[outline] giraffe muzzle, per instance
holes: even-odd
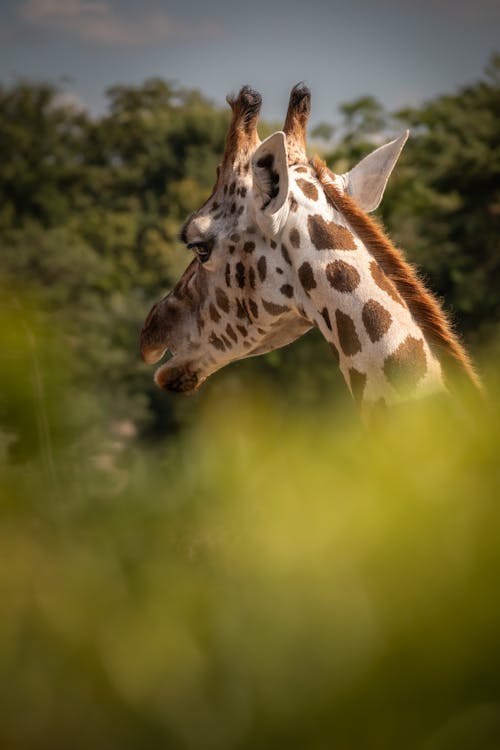
[[[153,306],[146,319],[141,331],[139,340],[141,357],[146,364],[154,364],[160,360],[169,350],[173,353],[173,349],[169,341],[169,334],[171,327],[165,319],[164,306],[162,303],[158,303]]]

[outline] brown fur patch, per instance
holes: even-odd
[[[254,318],[258,318],[259,314],[258,306],[256,302],[252,299],[248,299],[248,303],[251,313]]]
[[[317,286],[312,268],[310,264],[307,261],[303,262],[298,271],[299,279],[305,291],[308,292],[313,289]]]
[[[281,252],[284,259],[287,264],[291,266],[292,264],[288,251],[287,247],[283,244],[281,246]]]
[[[289,298],[292,298],[294,292],[293,287],[289,284],[285,284],[281,286],[280,291],[283,295]]]
[[[230,324],[227,324],[226,328],[226,332],[231,339],[236,343],[238,339],[237,335],[234,330]]]
[[[308,173],[308,168],[301,166],[300,166],[295,169],[295,171],[298,173]]]
[[[300,188],[306,197],[311,200],[316,201],[318,200],[318,191],[315,185],[307,180],[301,179],[297,179],[297,184]]]
[[[426,290],[413,268],[403,257],[401,252],[390,242],[376,222],[359,208],[353,199],[339,191],[331,182],[326,164],[318,158],[314,159],[314,168],[330,203],[339,210],[377,261],[384,273],[395,285],[417,323],[421,328],[428,339],[444,358],[443,365],[453,363],[461,368],[478,390],[482,392],[482,385],[469,357],[454,334],[444,313],[431,293]]]
[[[220,351],[225,351],[225,347],[224,343],[221,338],[218,337],[215,333],[216,332],[212,332],[210,335],[209,339],[209,343],[216,349]]]
[[[360,275],[356,268],[352,265],[339,260],[335,260],[326,266],[326,276],[331,286],[342,293],[349,293],[354,291],[358,286],[360,282]]]
[[[354,368],[350,368],[348,372],[349,372],[350,385],[353,397],[356,403],[360,404],[362,400],[364,389],[366,384],[367,378],[366,374],[361,372]]]
[[[231,286],[230,274],[231,268],[229,263],[227,263],[225,267],[225,282],[227,287]]]
[[[249,334],[248,333],[247,329],[243,326],[238,324],[236,327],[242,336],[245,337]]]
[[[289,237],[290,242],[293,248],[298,248],[300,247],[300,234],[297,228],[293,228],[290,232]]]
[[[236,265],[235,272],[236,280],[240,288],[243,288],[245,283],[245,268],[243,264],[244,263],[238,262]]]
[[[267,270],[267,263],[266,258],[265,256],[261,256],[258,261],[257,265],[257,269],[261,282],[265,281]]]
[[[215,306],[211,303],[210,302],[209,310],[209,314],[212,321],[216,323],[221,319],[221,317]]]
[[[409,335],[392,354],[387,357],[384,362],[383,368],[387,378],[392,385],[400,392],[405,394],[414,390],[420,380],[425,376],[427,369],[427,363],[426,356],[422,339],[417,339],[413,336]]]
[[[240,319],[244,319],[246,318],[249,322],[251,321],[250,316],[246,307],[245,303],[238,299],[236,300],[237,306],[237,317]]]
[[[376,284],[395,301],[401,305],[406,306],[403,300],[396,290],[394,285],[384,273],[376,261],[372,260],[370,263],[370,272]]]
[[[374,343],[380,340],[390,328],[392,321],[392,315],[382,305],[375,300],[371,299],[363,305],[362,315],[362,319],[370,340]]]
[[[253,267],[250,267],[248,272],[249,282],[251,289],[254,290],[255,288],[256,276],[255,271]]]
[[[245,241],[243,248],[244,252],[248,253],[252,253],[255,249],[255,243],[252,241],[247,241],[246,243]]]
[[[350,316],[337,309],[335,313],[336,323],[340,345],[345,355],[351,356],[362,350],[359,338],[357,334],[354,322]]]
[[[326,221],[321,215],[317,214],[308,216],[308,228],[311,240],[317,250],[333,249],[350,250],[356,250],[356,246],[353,235],[349,230],[333,221]]]
[[[325,306],[321,311],[320,313],[327,327],[330,331],[332,330],[332,326],[328,309]]]
[[[262,299],[262,303],[265,309],[270,315],[277,316],[289,311],[289,307],[273,303]]]
[[[230,308],[229,300],[225,292],[221,289],[217,287],[215,291],[216,302],[219,308],[225,313],[229,312],[229,306]]]

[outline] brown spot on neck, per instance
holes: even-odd
[[[361,345],[354,322],[350,316],[337,309],[335,313],[336,324],[340,345],[343,351],[346,356],[351,356],[362,350],[361,349]]]
[[[392,354],[387,357],[383,365],[384,372],[389,382],[402,394],[407,395],[414,391],[419,381],[425,376],[427,369],[427,361],[423,341],[414,337],[409,335]]]
[[[331,286],[342,293],[351,293],[357,288],[360,282],[360,275],[356,268],[352,265],[339,260],[335,260],[326,266],[326,276]]]
[[[331,332],[332,328],[329,312],[328,310],[325,306],[321,311],[320,313],[327,327]]]
[[[266,258],[264,255],[259,258],[257,265],[257,269],[261,283],[265,280],[267,271],[267,263]]]
[[[308,293],[317,286],[314,276],[313,270],[309,262],[304,261],[298,270],[298,276],[304,290]]]
[[[303,179],[297,179],[297,184],[304,194],[309,200],[316,201],[318,200],[318,191],[315,185],[311,182],[307,180]]]
[[[369,267],[371,275],[377,286],[390,296],[395,301],[402,306],[407,307],[391,281],[384,273],[375,260],[372,260]]]
[[[353,236],[349,230],[333,221],[326,221],[320,214],[308,216],[308,229],[312,244],[319,250],[333,249],[346,250],[356,250],[356,245]]]
[[[371,299],[363,305],[362,315],[362,319],[370,340],[374,343],[380,340],[390,328],[392,321],[391,314],[379,303],[375,300]]]
[[[281,251],[283,258],[287,264],[291,266],[292,264],[288,250],[285,244],[281,244]]]
[[[289,237],[290,243],[294,248],[298,249],[300,246],[300,234],[297,228],[293,228],[290,232]]]

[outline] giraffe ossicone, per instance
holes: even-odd
[[[382,402],[388,405],[446,388],[447,365],[451,362],[480,389],[480,384],[468,357],[451,330],[438,303],[423,286],[414,271],[367,213],[376,209],[409,133],[375,150],[345,175],[334,175],[317,157],[310,162],[306,153],[306,129],[310,108],[310,92],[302,83],[292,89],[284,128],[261,142],[256,131],[261,104],[260,94],[245,86],[236,97],[227,98],[233,112],[214,188],[206,202],[185,221],[180,237],[195,256],[172,291],[152,307],[141,332],[141,353],[147,363],[157,363],[169,349],[172,357],[154,373],[158,386],[173,392],[191,393],[199,388],[206,378],[232,361],[261,354],[288,344],[316,326],[330,345],[354,399],[365,409]]]

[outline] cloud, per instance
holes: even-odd
[[[120,46],[148,46],[173,39],[187,40],[209,38],[221,35],[224,30],[221,25],[209,22],[193,23],[186,23],[173,17],[162,9],[142,10],[134,16],[121,17],[109,2],[96,2],[84,0],[26,0],[19,8],[19,15],[26,22],[39,28],[73,35],[96,44]]]
[[[76,113],[79,113],[88,111],[88,107],[84,100],[77,94],[71,91],[64,91],[56,94],[52,102],[52,106],[54,109],[61,108],[69,109]]]

